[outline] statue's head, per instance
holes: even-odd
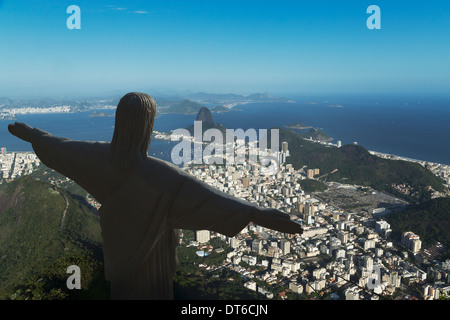
[[[152,133],[156,110],[156,104],[153,98],[144,93],[132,92],[122,97],[117,106],[115,117],[115,127],[113,137],[111,142],[112,160],[114,164],[125,169],[133,169],[143,160],[147,157],[149,147]]]

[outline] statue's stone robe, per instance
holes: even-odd
[[[34,150],[42,162],[47,166],[70,178],[82,187],[101,203],[100,222],[102,230],[105,276],[111,283],[112,299],[173,299],[172,283],[176,267],[176,248],[179,242],[177,229],[204,230],[215,231],[231,237],[237,234],[251,221],[257,206],[230,196],[211,187],[181,170],[173,165],[150,156],[133,172],[124,171],[111,164],[110,143],[77,141],[56,137],[39,129],[33,129],[36,135],[32,143]]]

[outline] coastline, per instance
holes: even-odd
[[[1,147],[6,147],[10,150],[30,150],[9,138],[10,135],[6,128],[8,124],[14,121],[28,122],[39,127],[41,122],[45,123],[45,128],[51,132],[61,135],[66,135],[70,138],[75,139],[86,139],[86,132],[92,132],[93,136],[91,139],[95,139],[102,140],[109,139],[109,129],[103,129],[100,137],[95,137],[97,129],[93,129],[91,125],[100,126],[104,126],[105,121],[110,122],[110,120],[101,120],[111,118],[108,116],[89,116],[95,109],[102,113],[114,107],[108,106],[103,108],[96,108],[89,110],[65,112],[56,112],[16,114],[16,119],[4,119],[3,132],[0,132]],[[448,156],[448,150],[438,147],[439,140],[433,141],[427,151],[425,139],[421,139],[421,145],[417,143],[417,147],[411,143],[405,149],[402,144],[396,144],[392,143],[386,148],[383,144],[383,140],[379,139],[373,142],[368,139],[364,135],[365,141],[361,145],[363,146],[371,144],[372,148],[367,148],[368,151],[375,153],[382,157],[392,159],[400,159],[412,162],[438,164],[447,166],[450,165],[450,161],[447,160]],[[296,112],[289,119],[287,111],[286,103],[283,101],[278,109],[277,101],[272,101],[268,106],[268,112],[280,110],[272,119],[260,121],[258,116],[257,121],[251,121],[251,125],[258,129],[258,125],[265,126],[267,122],[271,122],[278,123],[286,128],[297,130],[305,130],[315,127],[307,124],[311,122],[312,116],[316,117],[320,117],[325,113],[313,111],[306,116],[302,117],[303,112]],[[168,131],[172,127],[183,126],[184,120],[182,120],[183,114],[164,113],[157,116],[164,116],[160,123],[158,130],[162,133]],[[344,132],[344,136],[339,135],[340,131],[331,126],[338,124],[330,123],[326,118],[324,124],[328,129],[336,131],[329,136],[336,137],[332,145],[336,145],[336,141],[341,140],[346,143],[351,143],[352,137]],[[249,104],[253,104],[249,117],[260,108],[257,101],[248,101],[230,102],[227,106],[230,111],[237,110],[239,105],[244,106]],[[243,117],[239,116],[236,120],[236,127],[246,128],[244,124],[247,114],[245,107],[244,113]],[[358,137],[358,133],[361,129],[365,131],[361,134],[365,134],[366,127],[356,127],[351,133],[353,137]],[[227,121],[230,123],[230,118],[234,118],[234,115],[225,115],[229,112],[221,112]],[[81,123],[86,117],[89,122],[85,124]],[[70,132],[74,131],[74,134],[63,133],[65,131]],[[403,153],[396,153],[397,147]],[[70,130],[73,122],[75,129]],[[267,103],[267,101],[260,101],[260,103]],[[397,130],[402,134],[401,129]],[[265,106],[261,104],[261,109]],[[64,122],[64,127],[60,125]],[[321,143],[331,143],[325,141]],[[375,122],[370,124],[377,125]],[[385,151],[376,151],[381,149]],[[79,116],[76,114],[84,114]],[[447,130],[443,133],[447,134]],[[436,153],[432,151],[436,149]]]
[[[450,188],[450,165],[442,163],[429,161],[425,160],[414,159],[407,157],[397,155],[393,154],[389,154],[372,150],[366,150],[371,154],[381,158],[395,161],[396,160],[405,161],[410,162],[417,163],[425,167],[438,177],[444,180],[444,185]],[[304,139],[311,142],[312,142],[339,148],[337,144],[329,142],[326,142],[309,139]]]

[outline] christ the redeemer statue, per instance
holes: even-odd
[[[173,299],[173,281],[177,264],[176,249],[179,243],[178,229],[214,231],[231,237],[236,235],[251,222],[264,227],[287,233],[303,233],[300,225],[292,221],[289,215],[273,209],[265,209],[233,197],[215,189],[170,163],[148,156],[148,152],[156,110],[156,102],[147,94],[132,92],[122,97],[116,109],[114,134],[111,142],[76,141],[54,136],[42,130],[17,122],[8,126],[10,132],[21,139],[31,143],[36,154],[45,165],[70,178],[92,195],[102,205],[99,211],[103,242],[105,277],[111,284],[111,299]]]

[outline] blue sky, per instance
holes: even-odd
[[[0,0],[0,96],[11,96],[21,94],[100,93],[115,90],[183,90],[238,93],[267,92],[278,94],[357,93],[450,93],[450,2],[441,0],[417,1],[368,1],[234,0],[215,0],[95,1],[74,0],[42,1],[24,1]],[[381,8],[381,30],[370,30],[366,27],[367,7],[374,4]],[[81,30],[69,30],[66,26],[68,5],[78,5],[81,10]]]

